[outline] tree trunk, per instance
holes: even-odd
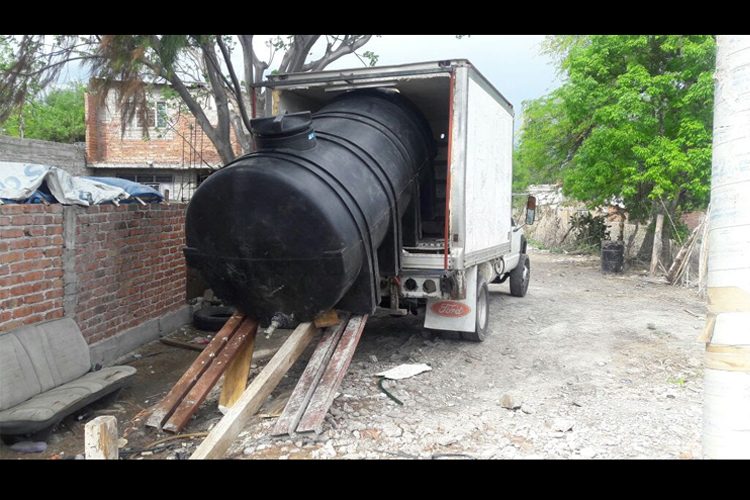
[[[649,274],[651,277],[655,276],[662,248],[662,233],[664,217],[664,213],[660,211],[657,215],[656,219],[652,252]]]
[[[627,245],[625,251],[625,259],[629,259],[631,254],[632,248],[634,243],[640,227],[640,223],[636,221],[635,227],[633,233],[629,237]]]

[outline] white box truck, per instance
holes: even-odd
[[[425,328],[460,332],[465,340],[482,341],[487,334],[489,318],[489,283],[509,281],[511,294],[520,297],[525,295],[529,284],[530,266],[521,224],[516,224],[512,218],[512,188],[513,106],[468,60],[459,59],[392,66],[291,74],[271,75],[265,83],[273,97],[267,100],[267,115],[316,111],[343,92],[368,88],[387,88],[402,94],[417,106],[429,123],[438,147],[427,185],[421,185],[422,208],[416,240],[401,245],[400,273],[396,276],[381,276],[380,286],[384,304],[394,315],[425,306]],[[535,200],[529,196],[525,223],[533,223]]]

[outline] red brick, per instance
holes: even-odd
[[[28,248],[32,246],[36,246],[38,245],[33,245],[36,239],[28,238],[21,238],[17,239],[11,240],[8,243],[8,248],[12,250],[15,249],[24,249]]]
[[[24,236],[24,230],[16,227],[0,229],[0,238],[19,238]]]

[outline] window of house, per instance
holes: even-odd
[[[138,115],[138,126],[141,128],[147,127],[152,128],[166,128],[169,124],[168,110],[166,101],[158,101],[154,103],[148,103],[147,109],[145,115],[145,123],[144,121],[144,117]]]
[[[168,126],[168,122],[167,103],[164,101],[157,101],[156,104],[156,128],[163,128]]]
[[[140,183],[151,187],[159,191],[161,184],[172,184],[174,181],[174,176],[167,174],[142,174],[118,173],[116,177]]]

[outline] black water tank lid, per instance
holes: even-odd
[[[311,113],[309,111],[286,114],[271,117],[251,119],[251,131],[254,135],[262,137],[287,136],[295,134],[308,129],[311,124]]]

